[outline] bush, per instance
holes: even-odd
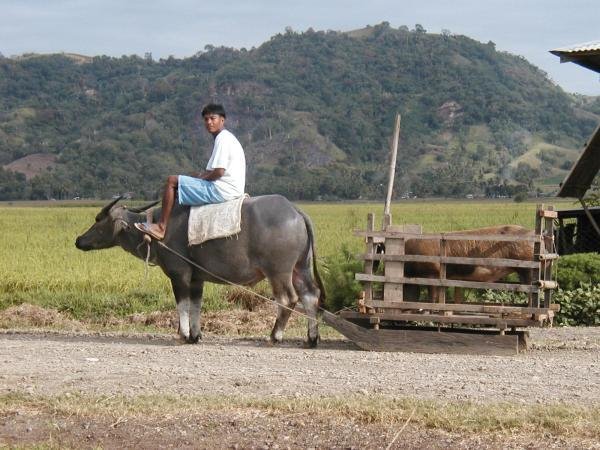
[[[509,306],[526,306],[528,302],[527,295],[522,293],[509,291],[503,291],[485,290],[477,300],[486,303],[492,303],[504,305]]]
[[[585,283],[593,285],[600,283],[600,254],[594,253],[586,253],[582,254],[574,254],[561,257],[558,261],[557,277],[556,278],[560,288],[566,291],[575,290]]]
[[[552,303],[556,303],[560,305],[560,310],[555,316],[554,323],[558,325],[575,326],[591,326],[600,325],[600,286],[587,283],[581,283],[580,286],[572,290],[566,290],[560,289],[554,292],[552,299]],[[509,306],[527,306],[527,299],[525,295],[517,293],[505,291],[493,291],[489,290],[484,292],[478,300],[487,303],[497,303]]]
[[[527,193],[525,192],[519,192],[514,196],[513,201],[519,203],[524,202],[526,199],[527,201]]]
[[[553,302],[560,304],[561,309],[555,317],[556,324],[572,326],[579,325],[593,326],[600,325],[600,286],[583,283],[575,290],[564,290],[560,289],[553,295]]]
[[[354,256],[344,244],[339,252],[332,256],[326,258],[323,264],[323,279],[327,294],[326,307],[329,311],[336,312],[343,308],[356,306],[356,299],[359,298],[362,288],[361,283],[355,280],[355,273],[362,272],[363,267],[363,263]]]

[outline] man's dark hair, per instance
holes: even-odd
[[[224,107],[220,104],[218,104],[210,103],[203,108],[202,113],[202,117],[207,116],[205,115],[216,114],[221,116],[226,119],[226,113]]]

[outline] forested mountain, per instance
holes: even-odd
[[[246,149],[249,170],[247,191],[254,195],[275,191],[294,199],[381,198],[385,181],[390,137],[396,112],[402,113],[402,131],[396,183],[398,195],[409,190],[417,195],[501,194],[507,190],[526,189],[560,180],[600,118],[600,99],[568,95],[523,58],[497,51],[492,42],[484,44],[464,36],[428,33],[421,27],[393,29],[386,23],[352,32],[285,31],[256,48],[240,50],[209,46],[191,58],[152,60],[151,56],[89,57],[67,54],[0,57],[0,167],[0,199],[37,198],[105,197],[129,191],[136,197],[155,197],[166,175],[192,171],[205,166],[213,141],[204,130],[199,112],[208,101],[223,102],[228,112],[228,127],[236,134]]]

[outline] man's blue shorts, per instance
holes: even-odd
[[[196,206],[201,205],[219,203],[224,202],[225,200],[218,191],[214,183],[206,180],[188,176],[180,175],[178,178],[178,198],[179,204],[184,205]]]

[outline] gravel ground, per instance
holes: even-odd
[[[324,340],[317,350],[303,349],[300,340],[289,340],[279,347],[269,347],[263,338],[237,338],[207,335],[199,345],[181,345],[172,335],[85,333],[6,330],[0,332],[0,394],[14,393],[50,396],[71,393],[88,395],[127,396],[166,394],[181,396],[222,395],[262,398],[280,398],[357,394],[427,399],[538,404],[563,402],[585,406],[600,405],[600,328],[555,328],[531,331],[534,350],[514,356],[475,356],[403,353],[375,353],[358,350],[352,343],[339,339]],[[44,413],[23,412],[0,418],[0,445],[25,445],[48,441],[48,435],[57,446],[121,448],[340,448],[386,448],[400,427],[386,427],[381,424],[358,424],[333,418],[318,421],[306,415],[276,419],[263,411],[244,410],[181,419],[167,418],[159,424],[137,419],[115,424],[101,420],[86,424],[79,418],[57,418]],[[394,446],[401,448],[600,448],[599,442],[577,437],[484,435],[468,436],[421,428],[410,423]]]
[[[387,396],[483,402],[498,401],[550,403],[564,402],[588,405],[600,404],[600,327],[532,330],[532,339],[537,349],[509,357],[433,354],[364,352],[345,340],[326,340],[315,350],[303,349],[299,340],[288,341],[279,347],[269,347],[263,339],[249,339],[208,336],[198,345],[179,345],[173,337],[166,335],[140,335],[136,336],[64,333],[30,333],[5,331],[0,334],[0,393],[21,392],[44,395],[75,393],[102,395],[172,394],[177,395],[235,395],[263,397],[281,397],[315,395],[323,396],[353,393],[376,394]]]

